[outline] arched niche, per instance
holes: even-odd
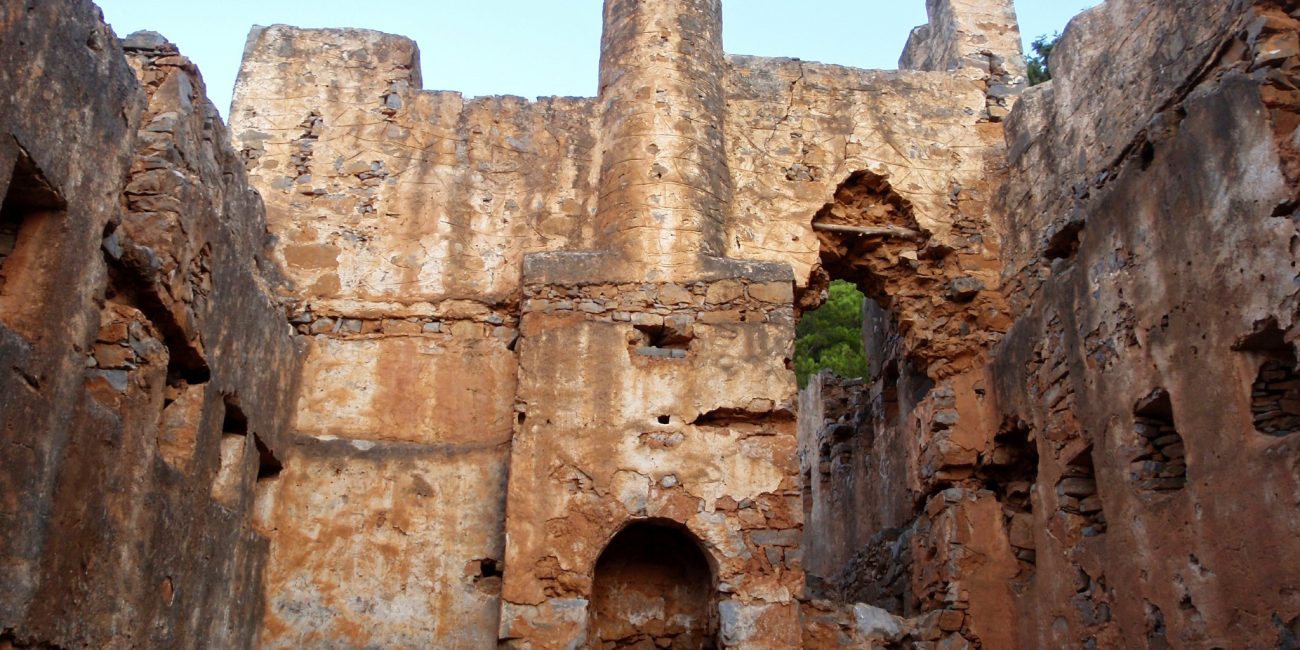
[[[667,648],[683,650],[716,649],[717,607],[714,569],[697,539],[682,525],[670,521],[640,520],[629,524],[614,536],[596,561],[589,615],[589,644],[597,650],[632,648]]]
[[[1004,296],[996,287],[996,274],[992,272],[996,247],[983,239],[987,226],[978,214],[967,216],[955,207],[948,234],[940,239],[918,221],[916,207],[895,190],[889,178],[866,170],[854,171],[838,186],[831,200],[814,215],[811,225],[819,244],[819,264],[812,270],[807,286],[797,298],[797,311],[817,309],[832,279],[849,281],[893,319],[909,359],[934,380],[961,372],[976,362],[982,350],[995,343],[1010,324]]]

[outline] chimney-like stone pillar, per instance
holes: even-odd
[[[913,30],[899,62],[900,69],[951,72],[970,79],[983,81],[987,89],[987,120],[998,122],[1007,116],[1016,98],[1026,86],[1026,67],[1021,48],[1021,36],[1013,0],[926,0],[929,23]]]
[[[991,72],[991,61],[1006,67],[1008,74],[1024,75],[1024,64],[1021,49],[1021,36],[1013,0],[926,0],[928,23],[913,30],[899,62],[900,69],[963,72],[975,78],[986,78]]]
[[[648,279],[663,279],[695,267],[699,257],[722,255],[725,220],[732,192],[723,134],[725,103],[723,84],[724,60],[721,29],[721,0],[605,0],[600,73],[603,151],[596,219],[598,247],[617,252],[636,263],[645,264]]]

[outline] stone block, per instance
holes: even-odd
[[[775,545],[775,546],[798,547],[802,536],[801,531],[796,529],[782,530],[763,529],[761,530],[755,530],[750,532],[750,538],[755,544],[763,546]]]
[[[689,305],[694,301],[691,292],[686,288],[676,284],[666,284],[658,287],[657,300],[659,304],[671,306],[682,305]]]
[[[880,608],[868,604],[858,603],[853,606],[854,621],[856,625],[856,630],[863,640],[875,641],[896,642],[903,634],[905,628],[899,618]]]
[[[716,305],[728,303],[741,298],[744,294],[744,287],[738,280],[723,280],[710,284],[706,292],[706,303],[710,305]]]
[[[957,610],[944,610],[940,612],[937,623],[940,630],[947,632],[954,632],[960,630],[964,623],[966,616],[965,612]]]
[[[750,297],[761,302],[772,304],[788,304],[792,302],[794,297],[792,284],[783,282],[772,282],[748,285],[747,292]]]
[[[1079,498],[1087,497],[1096,493],[1096,482],[1091,479],[1074,477],[1064,479],[1057,485],[1057,493]]]

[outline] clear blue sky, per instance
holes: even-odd
[[[359,2],[355,0],[245,0],[162,2],[155,0],[97,0],[119,37],[144,28],[163,33],[200,67],[214,102],[225,116],[249,26],[282,23],[306,27],[363,27],[408,36],[419,42],[425,88],[460,91],[469,96],[503,94],[531,97],[554,95],[589,96],[595,94],[601,23],[601,0],[420,0]],[[926,22],[924,0],[724,0],[724,41],[728,53],[792,57],[864,68],[895,68],[910,28]],[[1025,39],[1062,30],[1071,17],[1101,0],[1015,0]]]

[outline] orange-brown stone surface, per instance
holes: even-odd
[[[606,0],[598,96],[528,100],[423,90],[415,42],[375,31],[253,27],[247,43],[228,130],[211,107],[196,67],[159,34],[113,35],[87,0],[0,3],[0,530],[0,648],[967,648],[1300,648],[1300,504],[1297,264],[1300,247],[1300,9],[1280,0],[1109,0],[1075,19],[1051,57],[1054,81],[1028,90],[1011,0],[926,0],[929,22],[914,31],[895,71],[723,53],[721,0]],[[791,369],[796,325],[836,278],[863,289],[868,377],[817,376],[800,392]]]

